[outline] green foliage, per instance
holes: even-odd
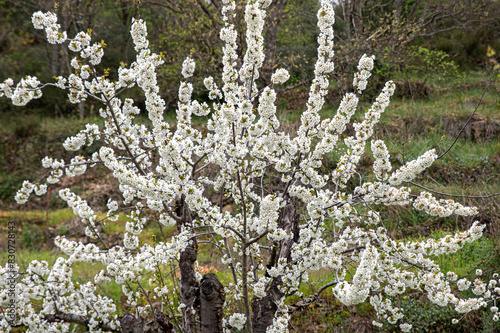
[[[304,333],[315,332],[313,333],[344,332],[348,332],[353,321],[354,309],[343,305],[329,296],[328,296],[323,300],[310,306],[300,312],[293,314],[293,327],[298,331]]]
[[[444,308],[438,306],[430,303],[424,300],[416,300],[413,298],[404,297],[399,300],[395,300],[397,305],[402,308],[405,314],[405,319],[407,322],[412,324],[412,332],[462,332],[459,326],[451,324],[451,320],[456,317],[456,312],[452,309],[448,307]],[[399,325],[386,324],[380,330],[380,332],[400,332]]]
[[[31,224],[23,224],[19,247],[32,250],[39,250],[44,242],[44,235],[39,227],[35,225]]]
[[[476,31],[467,31],[460,29],[437,36],[433,41],[433,48],[447,53],[453,55],[453,59],[457,65],[464,69],[469,70],[482,66],[487,63],[487,58],[486,54],[488,45],[498,45],[500,42],[500,36],[488,27],[479,25],[476,29]]]
[[[460,319],[462,316],[454,311],[452,307],[442,307],[435,305],[424,299],[416,299],[405,296],[404,297],[392,299],[397,306],[402,308],[407,322],[412,324],[412,332],[423,333],[439,333],[443,332],[452,333],[464,333],[468,332],[487,333],[492,333],[500,331],[500,323],[494,322],[490,319],[491,315],[486,308],[476,313],[471,313],[462,318],[459,324],[452,324],[452,318]],[[391,333],[401,332],[398,324],[394,325],[386,323],[378,332]]]
[[[448,76],[456,74],[456,66],[471,69],[486,63],[486,44],[496,48],[500,45],[498,11],[490,0],[464,7],[460,4],[452,8],[468,30],[451,28],[458,22],[446,19],[447,15],[435,15],[436,19],[432,25],[420,26],[419,20],[423,14],[425,2],[404,1],[399,22],[395,18],[395,1],[361,0],[362,35],[355,36],[351,21],[346,23],[341,6],[337,6],[336,36],[336,90],[343,91],[348,87],[358,59],[364,53],[375,54],[377,59],[373,80],[382,84],[389,78],[419,76],[432,72]],[[165,65],[160,68],[159,79],[161,90],[169,108],[176,106],[178,83],[181,79],[180,68],[187,47],[198,65],[193,80],[195,91],[203,91],[202,79],[220,68],[220,40],[217,32],[221,22],[220,15],[214,3],[194,0],[173,0],[164,5],[160,2],[143,2],[131,3],[116,1],[71,0],[59,3],[56,10],[62,26],[71,36],[80,30],[92,29],[94,41],[105,40],[107,45],[102,66],[110,68],[109,74],[113,79],[116,75],[115,58],[129,64],[134,60],[133,48],[128,31],[133,17],[139,16],[149,23],[150,41],[153,51],[165,54]],[[50,82],[53,75],[67,74],[71,68],[67,65],[73,55],[56,46],[48,45],[39,31],[32,28],[30,17],[32,13],[24,8],[32,8],[32,0],[0,0],[0,15],[2,22],[0,29],[0,78],[11,77],[17,81],[26,71],[38,76],[42,82]],[[287,68],[291,75],[289,85],[299,83],[312,77],[318,31],[315,25],[318,0],[289,0],[278,29],[274,66]],[[44,98],[15,111],[33,112],[48,115],[63,115],[78,114],[78,106],[66,102],[65,96],[58,88],[44,89]],[[45,10],[54,10],[54,1],[42,0],[36,3]],[[446,7],[446,0],[428,10],[430,16]],[[143,98],[137,91],[133,90],[126,95],[140,103]],[[0,101],[0,112],[12,112],[13,108],[4,101]],[[373,96],[381,89],[375,85],[371,85],[365,95]],[[242,44],[238,50],[241,57],[245,49],[245,38],[241,35]],[[237,20],[235,24],[239,33],[243,32],[241,21]],[[90,102],[85,105],[85,116],[92,108]],[[243,4],[238,2],[237,12],[243,12]],[[348,39],[347,30],[352,32]]]
[[[464,75],[459,72],[458,66],[454,62],[449,60],[449,55],[445,52],[437,50],[430,50],[421,46],[412,46],[408,48],[409,52],[409,56],[403,68],[403,75],[408,76],[416,76],[423,77],[426,79],[431,75],[437,76],[442,80],[448,77],[461,77]]]
[[[15,202],[14,197],[17,191],[22,185],[24,178],[17,177],[15,178],[10,176],[6,176],[0,175],[0,201],[6,204],[11,204]],[[0,152],[1,154],[1,149]]]

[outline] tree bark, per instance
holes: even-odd
[[[166,313],[162,312],[157,312],[156,315],[156,321],[157,325],[154,327],[158,330],[155,332],[167,333],[171,333],[173,329],[173,325],[171,321],[169,316]]]
[[[120,320],[121,332],[124,333],[143,333],[144,331],[144,319],[142,318],[137,319],[134,315],[130,314],[125,314]]]
[[[277,310],[277,307],[275,301],[282,296],[280,291],[273,284],[268,290],[266,296],[262,298],[258,298],[254,297],[252,300],[253,314],[252,318],[253,324],[253,333],[265,333],[268,327],[272,325],[274,316]]]
[[[180,301],[184,306],[182,309],[183,325],[183,333],[192,333],[196,332],[196,323],[195,312],[194,310],[199,291],[199,284],[196,278],[194,265],[197,259],[197,255],[198,247],[196,239],[192,239],[190,244],[180,253],[179,266],[180,274],[179,278],[180,290]],[[183,226],[188,227],[191,220],[191,213],[182,196],[178,201],[176,211],[176,213],[181,219],[177,226],[177,227],[180,232]]]
[[[395,20],[398,26],[401,24],[402,14],[402,6],[405,1],[406,0],[396,0],[395,3]]]
[[[268,327],[272,324],[277,308],[276,303],[283,295],[279,288],[282,283],[281,277],[278,277],[273,279],[266,289],[267,296],[260,298],[254,297],[252,300],[253,316],[252,314],[253,329],[253,333],[265,333]],[[280,258],[285,258],[288,263],[291,259],[291,253],[292,245],[299,240],[299,216],[296,212],[294,204],[290,202],[280,211],[279,222],[279,226],[288,233],[292,233],[293,237],[292,239],[286,239],[281,241],[279,247],[276,251],[277,254],[268,267],[276,265]]]
[[[351,21],[351,15],[350,0],[343,0],[345,1],[341,2],[343,14],[345,25],[347,40],[350,40],[351,38],[351,27],[350,29]]]
[[[53,44],[55,45],[51,45],[52,50],[51,54],[50,63],[50,75],[52,76],[56,76],[58,75],[59,61],[59,44]]]
[[[162,312],[155,312],[156,322],[152,321],[154,322],[150,325],[145,323],[145,319],[141,317],[137,318],[131,314],[126,314],[120,319],[121,333],[171,333],[173,328],[173,324],[172,324],[168,315]]]
[[[265,59],[262,67],[261,74],[261,78],[265,85],[269,85],[271,82],[271,77],[273,69],[276,50],[277,36],[278,28],[281,21],[283,17],[284,11],[288,0],[274,0],[268,8],[267,15],[265,35]]]
[[[200,307],[199,311],[200,319],[201,333],[217,333],[222,332],[222,323],[223,307],[225,300],[225,296],[224,286],[219,281],[217,276],[212,273],[208,273],[203,276],[200,284],[199,303]]]
[[[180,293],[181,303],[186,306],[182,309],[183,321],[183,333],[194,333],[196,325],[195,316],[192,310],[194,307],[198,292],[199,286],[195,275],[194,264],[197,259],[197,244],[195,240],[193,240],[180,255],[179,268],[180,266]]]
[[[85,102],[84,103],[83,101],[78,104],[79,114],[79,115],[81,122],[84,118]]]
[[[362,7],[363,1],[361,0],[352,0],[352,11],[351,15],[356,38],[358,38],[358,39],[362,37],[363,30],[362,13]]]

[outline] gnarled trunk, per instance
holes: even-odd
[[[267,295],[262,298],[258,298],[254,297],[252,300],[252,307],[253,313],[252,317],[253,327],[253,333],[265,333],[268,327],[272,325],[274,316],[277,310],[276,301],[280,299],[282,295],[281,291],[278,289],[278,285],[281,283],[281,279],[277,279],[280,281],[273,281],[267,289]]]
[[[185,250],[181,252],[179,264],[180,270],[180,295],[181,303],[185,305],[182,310],[183,320],[183,333],[194,333],[196,325],[195,315],[192,310],[194,307],[199,288],[199,285],[196,279],[194,265],[197,259],[197,252],[198,248],[195,240],[193,240],[191,244],[187,246]]]
[[[200,283],[199,302],[199,310],[201,333],[217,333],[222,332],[222,321],[223,307],[225,300],[225,295],[224,286],[219,281],[217,276],[212,273],[206,273],[203,277]]]

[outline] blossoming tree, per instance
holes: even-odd
[[[69,100],[75,104],[90,98],[103,104],[99,112],[105,125],[91,124],[62,144],[70,152],[98,143],[100,148],[89,156],[78,155],[68,161],[45,157],[41,164],[49,171],[41,180],[25,181],[15,198],[22,205],[33,194],[44,195],[48,185],[58,183],[62,177],[77,177],[98,164],[104,166],[118,182],[123,199],[108,202],[107,218],[100,221],[88,202],[68,188],[59,191],[59,196],[80,217],[88,236],[99,240],[97,244],[77,242],[60,235],[54,242],[66,256],[60,256],[51,268],[47,262],[32,261],[24,272],[15,264],[0,267],[0,307],[16,304],[14,318],[0,312],[0,325],[5,332],[22,325],[30,332],[67,332],[80,325],[90,332],[286,332],[292,309],[308,305],[329,287],[340,302],[352,306],[369,300],[380,320],[373,324],[398,323],[402,331],[409,331],[412,325],[404,321],[404,313],[390,300],[406,292],[423,292],[430,301],[441,306],[451,305],[461,315],[488,305],[495,321],[499,317],[495,303],[500,293],[496,281],[458,279],[454,272],[443,272],[433,259],[436,255],[451,254],[482,236],[484,227],[475,221],[469,229],[437,240],[401,241],[391,239],[376,208],[385,205],[406,205],[430,215],[475,215],[476,209],[436,197],[427,191],[413,196],[407,185],[439,157],[433,149],[398,168],[392,168],[385,142],[370,138],[394,91],[394,82],[388,82],[360,122],[354,124],[355,134],[344,139],[343,154],[332,171],[323,166],[324,156],[341,146],[339,139],[356,110],[360,94],[365,90],[375,58],[363,55],[353,80],[353,92],[344,96],[333,119],[321,119],[320,114],[329,83],[328,76],[332,71],[334,10],[329,2],[322,2],[318,15],[318,58],[309,98],[296,133],[282,132],[276,113],[276,86],[290,78],[286,69],[277,69],[272,76],[272,84],[259,90],[256,83],[264,58],[262,33],[269,0],[248,0],[245,13],[247,48],[242,59],[237,59],[237,33],[232,25],[235,0],[223,0],[222,14],[225,24],[219,33],[224,45],[222,80],[220,88],[212,76],[204,79],[211,103],[193,100],[190,79],[195,69],[195,61],[187,57],[181,70],[186,82],[180,83],[176,127],[164,122],[165,103],[160,96],[155,69],[162,64],[162,57],[149,49],[145,22],[136,19],[130,29],[138,58],[130,65],[119,68],[117,81],[110,80],[98,67],[104,52],[102,43],[91,43],[91,35],[82,31],[71,39],[60,29],[55,14],[38,12],[32,16],[35,28],[45,30],[49,43],[65,44],[75,55],[71,63],[75,73],[44,85],[29,75],[15,86],[10,78],[0,85],[0,93],[19,106],[42,96],[42,88],[52,85],[68,91]],[[195,270],[199,246],[214,248],[234,280],[224,287],[214,273],[202,275]],[[107,245],[97,226],[113,222],[121,212],[129,212],[122,245]],[[177,225],[177,235],[161,240],[140,242],[138,236],[144,231],[148,216],[161,226]],[[78,262],[101,263],[104,268],[88,283],[74,283],[71,266]],[[112,281],[122,286],[125,303],[134,311],[120,315],[113,299],[101,293],[99,286]],[[310,280],[309,273],[320,269],[332,272],[312,296],[299,293],[301,285]],[[373,177],[361,177],[355,169],[364,153],[373,155]],[[145,93],[145,111],[121,94],[136,85]],[[191,116],[207,116],[206,132],[192,127]],[[138,124],[133,118],[142,111],[147,113],[152,126]],[[456,295],[455,286],[461,291],[470,288],[477,297],[465,299]],[[234,212],[223,210],[223,198],[230,198],[236,208]],[[293,294],[303,298],[293,305],[288,301]],[[15,294],[8,291],[15,283]]]

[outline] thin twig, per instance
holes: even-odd
[[[500,195],[500,191],[499,193],[497,193],[486,195],[475,196],[469,195],[458,195],[445,193],[433,190],[425,187],[419,184],[412,182],[408,182],[413,185],[421,188],[433,193],[446,196],[456,197],[475,198],[488,198]]]
[[[477,111],[479,106],[484,98],[485,94],[493,80],[493,75],[494,75],[496,71],[492,71],[492,73],[488,82],[482,94],[480,99],[477,104],[474,111],[470,116],[467,121],[458,134],[453,142],[444,153],[440,154],[436,159],[440,159],[449,152],[457,141],[462,132],[463,132],[470,122]]]

